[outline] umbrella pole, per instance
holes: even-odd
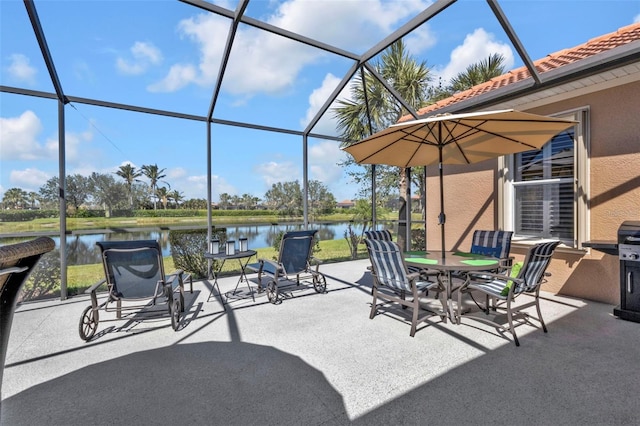
[[[445,227],[446,217],[444,211],[444,198],[443,175],[443,167],[442,146],[439,146],[439,174],[440,196],[440,205],[441,211],[439,217],[439,224],[441,227],[441,253],[443,259],[445,256]]]

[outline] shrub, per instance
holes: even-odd
[[[207,233],[207,229],[197,229],[195,230],[171,230],[169,233],[169,239],[171,246],[171,253],[175,267],[191,273],[194,279],[202,279],[208,277],[208,260],[204,257],[204,253],[208,250]],[[226,239],[226,228],[215,228],[212,235],[219,238],[222,244]]]

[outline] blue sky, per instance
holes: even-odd
[[[204,116],[208,111],[230,21],[177,1],[34,1],[65,93],[74,96]],[[215,118],[302,131],[353,63],[348,60],[240,24],[214,114]],[[116,171],[121,164],[156,164],[165,170],[167,182],[187,198],[206,198],[206,123],[71,103],[66,109],[67,174]],[[429,5],[428,1],[334,0],[250,1],[246,15],[357,54],[363,53]],[[537,0],[500,1],[500,5],[533,60],[640,21],[640,0],[541,1]],[[216,125],[212,126],[212,162],[213,200],[217,202],[219,193],[263,195],[274,183],[302,179],[302,137],[291,135]],[[405,38],[412,54],[432,68],[433,75],[445,81],[469,65],[495,52],[505,55],[508,70],[523,64],[484,0],[460,0]],[[32,192],[58,173],[57,150],[57,103],[51,100],[0,93],[0,195],[13,186]],[[0,0],[0,84],[54,93],[22,0]],[[358,190],[338,164],[344,156],[334,141],[309,138],[309,178],[324,182],[339,200],[352,198]],[[324,116],[313,132],[335,136],[335,127],[330,116]],[[215,1],[218,5],[235,10],[236,1]]]

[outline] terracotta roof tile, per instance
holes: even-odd
[[[617,31],[594,38],[583,44],[556,52],[534,62],[535,69],[542,73],[548,72],[624,45],[640,39],[640,23],[621,28]],[[526,79],[531,76],[527,68],[523,66],[464,91],[457,93],[450,97],[416,111],[420,116],[491,91]],[[409,114],[403,117],[398,121],[407,121],[413,119]]]

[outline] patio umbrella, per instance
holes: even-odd
[[[459,114],[442,114],[423,119],[395,124],[356,143],[344,148],[359,164],[381,164],[405,167],[427,166],[435,164],[439,164],[440,192],[440,208],[439,223],[441,227],[442,253],[444,257],[445,237],[445,225],[443,175],[443,164],[471,164],[506,155],[540,148],[558,133],[573,126],[575,121],[550,117],[511,110],[501,110]]]

